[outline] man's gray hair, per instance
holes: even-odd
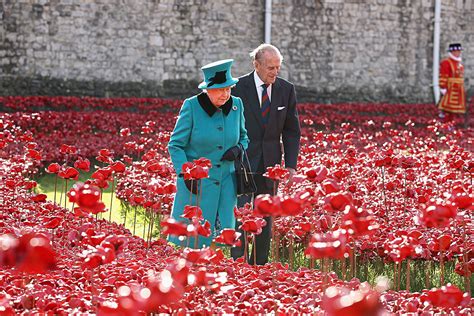
[[[275,54],[279,56],[281,63],[283,60],[283,58],[278,48],[270,44],[265,43],[260,45],[256,48],[249,54],[252,59],[252,61],[255,61],[262,62],[263,58],[263,55],[267,52],[273,54]]]

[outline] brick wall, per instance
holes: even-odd
[[[53,95],[133,96],[186,97],[199,91],[195,88],[201,79],[199,67],[209,62],[226,58],[235,58],[234,75],[242,75],[252,69],[247,53],[263,41],[264,0],[3,0],[0,5],[0,95],[48,94]],[[330,102],[353,101],[432,102],[432,56],[434,1],[424,0],[273,0],[272,31],[272,43],[280,47],[285,59],[281,75],[295,83],[300,101]],[[473,82],[474,68],[474,0],[443,0],[442,13],[441,46],[442,58],[449,42],[460,41],[466,48],[464,55],[467,79]]]

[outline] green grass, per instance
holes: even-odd
[[[102,191],[102,201],[106,206],[107,212],[98,214],[99,219],[103,218],[119,224],[124,224],[125,216],[125,212],[127,212],[127,216],[125,226],[127,228],[133,233],[134,227],[135,225],[135,235],[143,238],[144,234],[143,232],[144,227],[148,229],[148,225],[144,226],[144,212],[143,208],[133,208],[125,204],[120,200],[116,198],[114,194],[112,199],[111,184],[109,182],[109,187]],[[67,197],[65,197],[65,192],[68,192],[76,182],[83,182],[90,178],[92,172],[81,173],[77,181],[71,180],[67,181],[67,190],[65,187],[66,181],[53,174],[45,174],[36,180],[38,183],[37,192],[40,193],[46,194],[49,201],[53,201],[58,204],[72,211],[73,204],[68,201]],[[56,198],[55,197],[55,184],[56,180]],[[137,215],[135,220],[135,211]]]
[[[355,277],[362,281],[368,281],[371,285],[375,285],[378,277],[383,276],[388,278],[391,283],[391,289],[397,290],[405,290],[407,286],[406,278],[407,274],[407,259],[401,263],[400,284],[396,287],[394,283],[395,265],[393,262],[385,262],[381,259],[377,259],[363,260],[359,254],[356,264]],[[429,265],[426,260],[410,260],[410,292],[419,292],[423,289],[429,289],[442,286],[441,281],[441,270],[438,262],[431,261]],[[445,262],[444,284],[450,283],[456,286],[462,290],[466,290],[465,279],[461,276],[454,272],[456,260]],[[340,279],[351,280],[349,268],[350,264],[347,258],[344,269],[341,260],[329,260],[329,271],[334,271]],[[304,246],[300,244],[296,244],[294,249],[293,270],[296,270],[301,267],[310,267],[310,260],[304,256]],[[280,248],[279,259],[282,264],[288,264],[291,268],[288,248]],[[314,260],[313,267],[320,270],[323,268],[322,260]],[[470,282],[471,296],[473,296],[474,282],[474,278],[470,277]]]

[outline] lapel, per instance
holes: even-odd
[[[251,72],[247,77],[245,82],[246,86],[246,90],[244,91],[249,91],[248,98],[249,96],[248,104],[247,104],[251,111],[255,117],[255,121],[259,124],[260,128],[263,129],[263,123],[261,114],[260,101],[259,101],[257,92],[254,79],[254,72]]]

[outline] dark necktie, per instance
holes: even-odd
[[[262,92],[261,107],[262,119],[264,126],[266,126],[268,122],[270,111],[270,106],[271,102],[268,95],[267,90],[268,86],[266,84],[262,84],[263,91]]]

